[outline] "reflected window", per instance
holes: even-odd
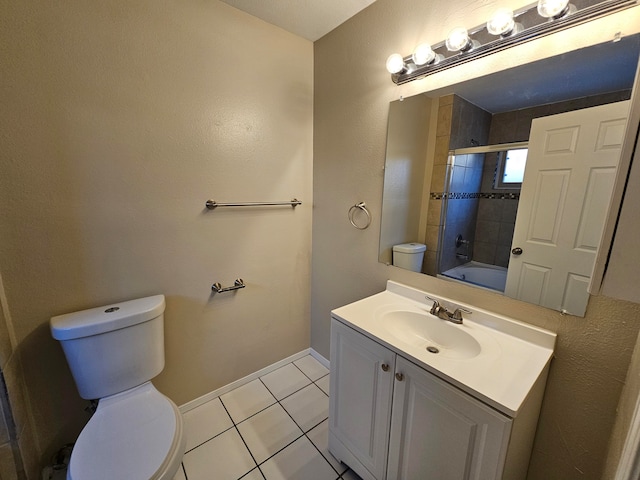
[[[523,181],[525,169],[528,150],[527,148],[522,148],[503,151],[498,153],[496,174],[495,177],[494,188],[499,189],[520,189]]]

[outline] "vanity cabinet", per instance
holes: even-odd
[[[396,355],[388,349],[332,318],[330,359],[331,367],[330,384],[329,449],[335,457],[347,464],[366,480],[386,478],[386,471],[394,376]]]
[[[331,334],[331,358],[329,434],[329,450],[339,460],[346,463],[365,480],[420,479],[497,479],[502,478],[512,426],[512,419],[500,413],[416,365],[377,342],[332,317]]]

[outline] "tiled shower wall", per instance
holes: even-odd
[[[436,144],[427,222],[426,243],[435,246],[426,251],[423,272],[433,275],[438,273],[438,257],[444,269],[463,263],[456,259],[455,238],[459,233],[473,242],[472,234],[476,220],[477,199],[465,194],[479,192],[482,170],[482,160],[475,155],[469,155],[456,159],[456,165],[452,167],[447,166],[449,150],[486,144],[488,138],[491,119],[492,115],[458,96],[451,95],[439,98]],[[449,202],[447,209],[449,213],[445,232],[442,214],[443,201]],[[442,199],[447,181],[451,187],[450,192],[452,198]]]
[[[446,220],[443,232],[443,242],[440,263],[441,272],[470,261],[474,249],[475,231],[479,200],[477,193],[480,192],[484,161],[483,154],[468,154],[455,156],[455,164],[449,166],[449,193],[443,201],[447,203],[446,212]],[[456,239],[458,235],[469,242],[468,246],[456,247]],[[455,254],[468,255],[469,258],[459,257]]]

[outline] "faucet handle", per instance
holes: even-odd
[[[454,310],[452,317],[455,320],[463,320],[462,313],[472,314],[473,312],[470,310],[460,307],[459,307]]]
[[[442,307],[437,299],[432,298],[425,294],[425,298],[433,302],[433,304],[431,308],[430,313],[434,315],[438,315],[438,313]]]

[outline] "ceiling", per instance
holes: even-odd
[[[315,41],[323,36],[374,2],[375,0],[240,0],[221,0],[225,3],[308,40]]]

